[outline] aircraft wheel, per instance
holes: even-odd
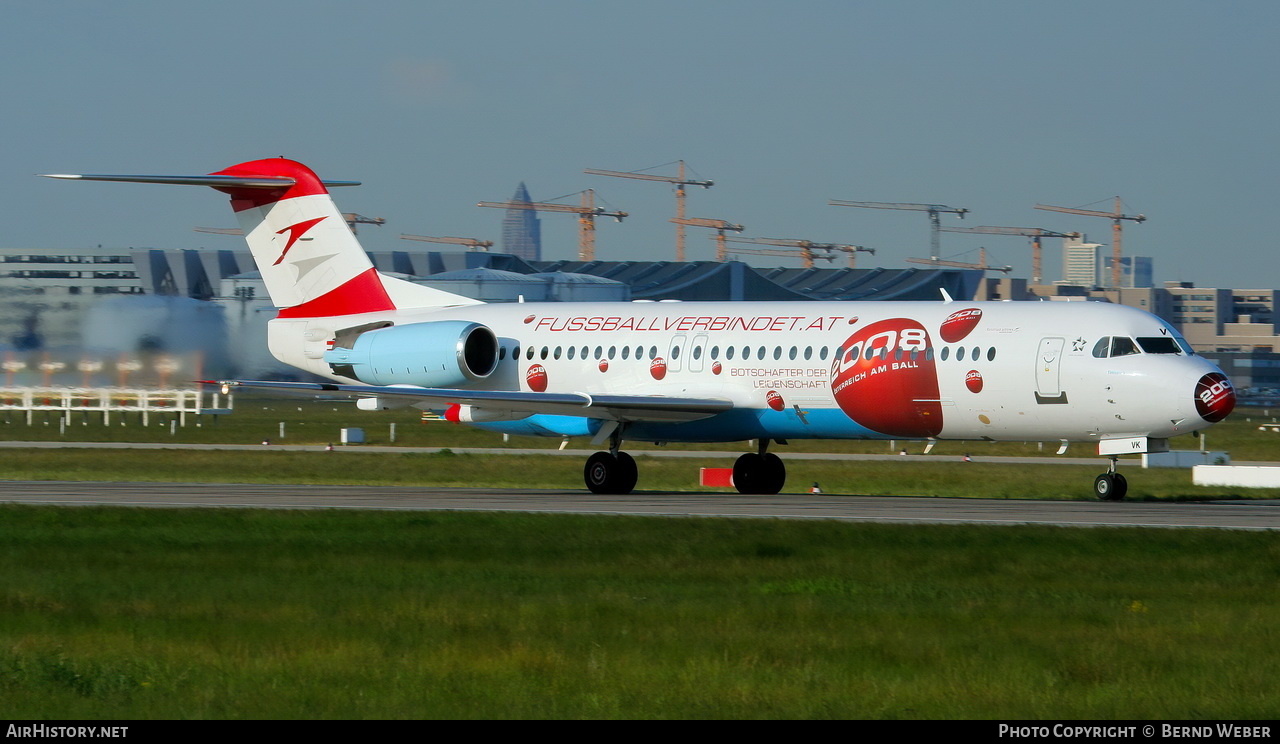
[[[623,494],[630,493],[636,484],[638,473],[636,463],[630,455],[621,452],[616,456],[608,452],[602,451],[595,453],[589,457],[584,468],[584,482],[590,491],[597,494]]]
[[[781,459],[771,453],[760,454],[754,453],[747,453],[742,455],[735,461],[733,477],[734,485],[740,493],[770,495],[778,493],[785,483],[786,475],[785,467]]]
[[[761,468],[762,457],[755,453],[745,453],[736,460],[733,467],[733,482],[736,489],[742,494],[757,494],[757,481]]]
[[[1117,501],[1122,499],[1127,491],[1127,480],[1121,475],[1117,473],[1107,473],[1099,475],[1095,480],[1094,485],[1095,494],[1100,500],[1109,501]]]
[[[772,453],[765,453],[762,457],[762,464],[758,493],[765,494],[777,494],[782,490],[786,479],[786,470],[783,461],[776,455]]]
[[[611,453],[601,451],[593,454],[588,458],[584,470],[584,480],[587,487],[591,492],[598,494],[611,494],[617,468],[616,459]]]
[[[613,493],[620,494],[627,494],[633,491],[638,479],[638,469],[634,458],[625,452],[618,452],[616,458],[617,466]]]

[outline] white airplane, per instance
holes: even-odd
[[[1112,464],[1094,482],[1095,495],[1105,500],[1123,499],[1128,483],[1116,470],[1117,455],[1165,451],[1168,437],[1203,429],[1227,416],[1236,404],[1233,386],[1217,366],[1197,355],[1173,327],[1153,315],[1125,306],[1092,302],[682,302],[488,304],[377,273],[325,188],[354,182],[323,182],[307,166],[285,159],[264,159],[201,176],[50,175],[55,178],[212,186],[228,195],[279,316],[269,323],[269,347],[275,358],[334,383],[224,381],[224,385],[356,396],[362,410],[409,407],[442,411],[447,419],[507,433],[586,438],[608,449],[589,456],[584,481],[594,493],[629,493],[638,481],[635,460],[621,449],[624,441],[711,442],[758,440],[758,449],[736,458],[733,484],[742,493],[775,494],[785,485],[785,465],[767,446],[804,438],[929,440],[1048,441],[1092,443]]]

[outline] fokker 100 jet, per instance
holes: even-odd
[[[228,381],[224,385],[350,395],[363,410],[408,407],[440,411],[450,420],[511,434],[588,438],[599,448],[583,469],[586,486],[595,493],[629,493],[637,483],[637,466],[623,442],[716,442],[756,440],[758,446],[735,460],[732,482],[742,493],[773,494],[784,488],[785,467],[768,445],[809,438],[1090,442],[1112,463],[1093,483],[1096,496],[1109,500],[1122,499],[1128,485],[1115,466],[1120,454],[1165,451],[1168,437],[1203,429],[1228,416],[1236,402],[1228,377],[1193,350],[1170,324],[1141,310],[1107,303],[1007,302],[676,302],[487,304],[378,273],[326,190],[353,182],[324,181],[299,162],[277,158],[251,161],[201,176],[53,175],[57,178],[208,186],[227,194],[279,316],[269,322],[268,343],[274,357],[332,383]]]

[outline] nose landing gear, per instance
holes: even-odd
[[[1121,501],[1127,492],[1127,479],[1116,471],[1118,457],[1111,457],[1108,472],[1097,476],[1094,482],[1094,493],[1102,501]]]

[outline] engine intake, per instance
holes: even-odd
[[[432,321],[372,329],[359,334],[351,343],[351,348],[335,348],[324,353],[324,358],[334,373],[374,385],[406,384],[427,387],[454,387],[487,378],[497,367],[498,341],[494,333],[484,325],[467,321]]]

